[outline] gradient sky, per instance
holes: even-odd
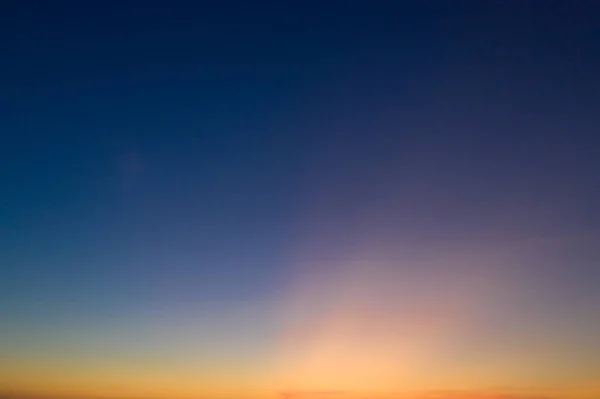
[[[600,395],[600,3],[593,1],[404,2],[400,1],[274,2],[80,1],[6,1],[0,5],[0,391],[16,396],[232,399],[248,398],[359,399],[598,399]]]

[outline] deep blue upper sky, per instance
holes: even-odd
[[[326,247],[354,245],[349,231],[368,222],[353,220],[366,203],[381,210],[383,226],[404,237],[459,237],[490,231],[509,234],[514,230],[573,237],[595,235],[599,224],[600,143],[598,136],[600,96],[600,38],[597,27],[600,5],[595,2],[410,2],[339,2],[324,4],[243,1],[209,5],[204,2],[106,1],[53,2],[3,1],[0,10],[0,110],[0,304],[13,315],[55,314],[80,308],[92,313],[156,299],[209,301],[264,298],[277,288],[298,235],[319,231]],[[577,283],[599,277],[585,261],[568,273]]]

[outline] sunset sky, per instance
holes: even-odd
[[[9,398],[186,399],[599,399],[600,393],[600,1],[468,1],[210,2],[105,0],[55,1],[8,0],[0,2],[0,392]]]

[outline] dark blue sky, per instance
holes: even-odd
[[[600,3],[591,1],[401,2],[388,1],[315,3],[253,2],[80,1],[73,2],[4,1],[0,7],[0,309],[11,320],[55,320],[98,316],[155,306],[240,300],[273,301],[290,275],[290,260],[305,252],[326,258],[358,247],[365,234],[379,237],[382,254],[404,244],[417,254],[449,241],[499,240],[569,242],[559,256],[537,254],[548,265],[529,271],[553,295],[590,295],[600,276],[596,270],[600,183],[600,33]]]
[[[386,5],[384,1],[367,7],[359,2],[323,5],[245,4],[202,5],[183,2],[167,6],[161,2],[6,2],[2,14],[2,109],[2,221],[8,281],[32,264],[27,278],[47,282],[45,273],[90,274],[66,258],[108,256],[105,262],[125,273],[118,262],[148,251],[202,251],[208,263],[230,263],[236,274],[242,273],[239,257],[252,259],[256,283],[264,279],[262,271],[274,264],[293,216],[302,206],[308,176],[313,159],[321,156],[329,141],[338,143],[333,151],[348,159],[345,173],[351,180],[365,174],[388,175],[400,186],[431,178],[454,188],[458,201],[470,207],[469,198],[477,195],[542,196],[538,200],[553,203],[553,194],[591,229],[595,228],[594,198],[597,193],[598,147],[596,139],[600,57],[595,26],[598,7],[589,1],[576,5],[550,1],[542,10],[536,3]],[[451,165],[452,170],[436,171],[435,160]],[[412,163],[429,164],[430,171],[417,171]],[[352,199],[339,199],[335,207],[345,207]],[[62,265],[41,266],[51,258]],[[108,276],[111,270],[93,271]]]

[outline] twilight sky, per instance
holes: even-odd
[[[162,399],[597,399],[600,394],[600,32],[600,3],[592,1],[513,1],[421,2],[383,1],[300,2],[32,1],[6,0],[0,4],[0,389],[9,396]]]

